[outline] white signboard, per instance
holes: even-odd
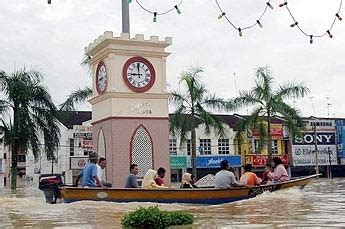
[[[87,162],[88,161],[88,157],[71,157],[70,160],[70,169],[73,170],[79,170],[83,169]]]
[[[292,150],[293,166],[311,166],[316,165],[315,161],[315,146],[311,145],[292,145]],[[318,145],[318,155],[319,165],[329,165],[329,156],[331,156],[331,164],[336,166],[337,162],[336,145]]]

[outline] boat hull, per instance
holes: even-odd
[[[60,191],[65,203],[85,200],[100,201],[127,202],[145,202],[168,203],[206,204],[219,204],[232,202],[245,199],[251,198],[266,191],[270,191],[270,192],[297,186],[298,187],[302,188],[310,182],[314,178],[318,176],[316,175],[306,177],[297,179],[286,182],[268,185],[256,186],[250,188],[246,187],[227,189],[201,188],[193,189],[112,189],[90,188],[61,187]]]

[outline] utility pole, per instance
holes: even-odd
[[[127,0],[122,0],[122,33],[126,33],[130,34],[130,29],[129,12],[129,1]]]
[[[314,120],[314,136],[315,148],[314,152],[315,150],[315,160],[316,170],[316,174],[319,174],[319,167],[318,152],[317,137],[316,124],[316,120]]]
[[[330,97],[326,97],[327,103],[327,108],[328,114],[327,112],[328,118],[330,118],[330,108],[331,104],[329,102]]]

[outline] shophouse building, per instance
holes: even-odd
[[[315,173],[316,159],[318,159],[318,164],[321,172],[325,175],[328,173],[329,166],[334,166],[338,165],[338,159],[339,153],[337,153],[338,149],[337,145],[337,141],[336,120],[328,118],[306,117],[308,118],[304,118],[306,125],[306,129],[302,133],[301,137],[294,137],[292,141],[292,175],[296,176],[301,175],[305,175]]]

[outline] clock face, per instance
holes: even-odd
[[[123,70],[123,78],[126,84],[132,91],[137,92],[144,92],[148,90],[153,86],[155,79],[155,72],[153,66],[147,59],[140,57],[131,57],[125,64]]]
[[[103,61],[101,61],[98,65],[96,75],[96,86],[98,94],[102,94],[106,91],[107,85],[107,74],[106,67]]]

